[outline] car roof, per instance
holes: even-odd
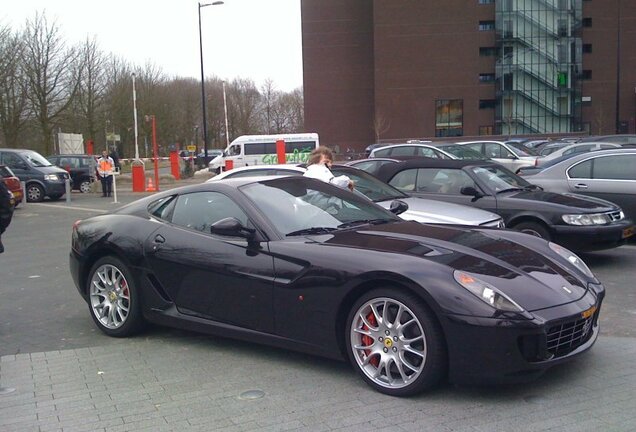
[[[636,154],[636,148],[626,148],[618,147],[614,149],[599,150],[597,151],[588,152],[577,154],[575,156],[559,158],[555,159],[556,162],[545,166],[545,169],[551,168],[562,164],[579,162],[581,160],[589,158],[593,158],[606,155]]]
[[[424,168],[439,168],[462,169],[468,166],[495,166],[499,167],[500,165],[496,163],[487,161],[477,160],[446,159],[424,158],[419,158],[400,162],[393,164],[387,164],[382,166],[378,171],[377,177],[382,180],[386,180],[390,179],[399,172],[407,169]]]

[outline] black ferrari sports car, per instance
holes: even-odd
[[[583,353],[595,343],[599,332],[598,317],[605,289],[578,257],[563,247],[517,231],[445,225],[426,225],[397,218],[405,203],[395,202],[391,212],[353,194],[317,180],[301,177],[263,177],[231,179],[169,190],[149,196],[113,212],[79,221],[73,227],[70,271],[96,325],[108,335],[122,337],[138,331],[146,321],[282,347],[333,358],[348,359],[368,384],[385,394],[404,396],[426,390],[446,378],[453,382],[508,382],[532,379],[551,366]]]

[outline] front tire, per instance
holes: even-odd
[[[535,222],[522,222],[512,227],[512,229],[528,234],[545,239],[545,240],[549,241],[551,240],[551,236],[547,228],[543,225],[539,223]]]
[[[354,304],[348,317],[346,331],[346,346],[351,363],[370,386],[382,393],[394,396],[409,396],[434,387],[446,375],[447,359],[443,335],[440,327],[427,306],[415,295],[392,288],[372,290],[365,294]]]
[[[44,198],[44,189],[39,184],[35,183],[27,184],[26,191],[26,198],[28,202],[42,202]]]
[[[107,335],[117,337],[125,337],[134,334],[141,328],[143,321],[140,309],[138,291],[134,280],[127,266],[119,259],[113,256],[107,256],[98,260],[92,267],[89,273],[87,281],[88,304],[91,316],[99,329]]]

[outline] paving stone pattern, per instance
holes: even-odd
[[[369,388],[347,364],[301,354],[212,337],[194,335],[185,337],[163,337],[143,336],[121,340],[109,346],[6,356],[0,357],[0,387],[16,388],[15,392],[0,396],[0,431],[105,431],[109,432],[140,431],[460,431],[482,432],[515,431],[636,431],[636,338],[601,337],[594,348],[582,358],[551,370],[545,376],[530,384],[500,387],[457,387],[444,384],[437,390],[410,398],[395,398],[382,395]],[[243,392],[256,389],[264,391],[264,397],[251,400],[240,398]]]

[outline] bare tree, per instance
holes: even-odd
[[[273,112],[279,96],[273,81],[268,78],[261,87],[262,107],[262,113],[266,132],[270,135],[272,127],[272,122],[278,123],[280,122],[280,118],[277,122],[272,117],[274,113]],[[277,124],[275,128],[276,129],[280,130],[280,126]]]
[[[375,113],[373,123],[373,128],[375,136],[375,141],[376,143],[380,142],[381,135],[385,132],[389,130],[390,126],[390,123],[384,114],[380,110],[376,110]]]
[[[254,83],[251,79],[241,79],[239,78],[232,81],[230,87],[228,112],[228,116],[232,119],[231,124],[233,129],[231,135],[236,136],[255,133],[260,130],[257,113],[260,101],[260,94]]]
[[[97,136],[99,119],[104,117],[100,113],[103,109],[103,104],[107,89],[107,81],[105,75],[105,63],[106,59],[103,53],[99,48],[96,39],[91,40],[87,39],[83,45],[81,55],[81,65],[83,72],[81,76],[77,102],[82,114],[85,125],[85,137],[94,141]]]
[[[45,15],[36,13],[35,19],[27,21],[23,38],[24,48],[22,55],[25,76],[28,87],[28,99],[40,129],[44,152],[49,155],[53,149],[53,133],[55,126],[67,108],[71,105],[79,87],[81,69],[78,65],[78,50],[73,48],[67,48],[65,43],[60,34],[60,30],[55,22],[49,25]]]
[[[7,147],[17,147],[20,140],[20,133],[27,120],[27,106],[26,89],[23,83],[22,66],[20,61],[22,46],[19,36],[12,33],[9,28],[0,28],[0,129]]]

